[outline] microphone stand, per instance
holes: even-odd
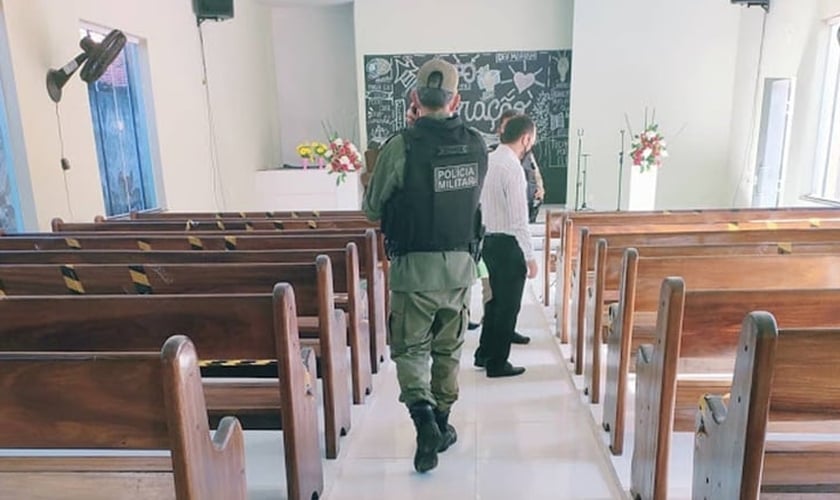
[[[577,133],[578,137],[577,157],[576,178],[575,208],[576,211],[580,210],[579,200],[580,198],[580,190],[582,186],[581,174],[582,142],[582,138],[584,133],[584,129],[578,129]]]
[[[621,138],[621,148],[619,154],[619,165],[618,188],[618,192],[617,207],[616,211],[621,211],[622,188],[623,172],[625,152],[625,130],[620,130]]]
[[[589,154],[584,154],[582,155],[584,162],[582,177],[583,181],[582,187],[583,185],[582,194],[583,202],[580,208],[581,211],[589,210],[586,203],[586,186],[588,166],[588,160],[591,155]]]

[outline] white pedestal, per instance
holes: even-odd
[[[360,210],[362,193],[359,173],[348,173],[345,180],[340,186],[336,186],[336,174],[329,175],[325,169],[312,169],[303,170],[283,169],[258,171],[255,176],[258,211],[303,210]]]
[[[628,211],[651,211],[655,209],[655,204],[657,184],[658,167],[653,167],[645,172],[641,172],[638,166],[631,166],[630,183],[629,187],[628,206]]]

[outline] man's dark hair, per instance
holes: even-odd
[[[517,115],[510,119],[507,123],[500,139],[503,144],[511,144],[521,139],[523,136],[534,133],[536,129],[534,122],[527,115]]]
[[[512,118],[520,115],[522,113],[513,108],[511,108],[504,111],[500,116],[497,128],[498,132],[502,133],[501,132],[502,127],[505,122]]]
[[[455,95],[443,89],[430,87],[422,87],[417,89],[417,95],[421,105],[429,110],[436,111],[442,109],[451,102]]]

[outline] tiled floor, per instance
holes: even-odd
[[[326,462],[325,500],[432,499],[436,500],[585,499],[627,498],[622,496],[611,465],[598,441],[592,418],[575,390],[556,343],[550,333],[547,319],[533,292],[528,290],[520,319],[520,331],[534,338],[529,346],[514,346],[512,362],[528,367],[526,375],[511,379],[486,379],[484,372],[471,367],[472,355],[478,340],[478,332],[468,332],[466,348],[462,357],[461,398],[453,411],[452,421],[459,433],[459,442],[440,457],[440,466],[429,474],[421,475],[413,472],[414,431],[406,410],[397,400],[398,391],[393,364],[389,362],[375,378],[375,392],[365,405],[354,407],[352,432],[343,441],[339,460]],[[248,476],[251,499],[283,498],[281,439],[278,433],[248,433]]]

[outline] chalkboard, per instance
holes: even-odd
[[[496,133],[500,116],[505,110],[513,108],[527,114],[536,122],[538,129],[538,143],[534,151],[547,185],[547,202],[565,203],[565,189],[568,154],[568,133],[572,53],[568,50],[431,54],[365,55],[365,87],[366,127],[369,146],[376,147],[396,132],[404,128],[408,94],[415,86],[417,69],[428,60],[437,57],[455,64],[459,71],[462,103],[459,113],[469,125],[480,131],[489,145],[499,142]],[[549,180],[553,181],[554,186],[548,186]]]

